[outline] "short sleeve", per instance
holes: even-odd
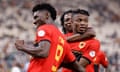
[[[83,57],[87,58],[90,62],[94,62],[93,61],[96,56],[98,52],[100,47],[100,43],[98,41],[94,41],[90,43],[87,50],[85,50],[87,51],[83,53]]]
[[[104,53],[100,56],[103,56],[99,58],[102,58],[100,60],[100,64],[101,62],[102,66],[107,67],[108,65],[108,60],[105,54]]]
[[[38,42],[42,40],[46,40],[51,41],[51,35],[50,31],[47,30],[43,28],[44,29],[39,29],[36,33],[36,39],[35,37],[36,40],[34,41]]]

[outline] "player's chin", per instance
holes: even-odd
[[[79,30],[80,31],[76,32],[82,34],[85,33],[85,30]]]

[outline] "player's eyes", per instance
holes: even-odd
[[[38,17],[39,16],[34,16],[34,19],[37,19]]]
[[[79,19],[79,21],[82,21],[82,19]]]
[[[65,21],[69,21],[70,19],[71,18],[67,18],[66,20],[65,18]]]

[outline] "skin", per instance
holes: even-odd
[[[72,33],[73,29],[72,31],[72,13],[67,13],[64,17],[64,28],[65,28],[67,33],[70,32],[68,33]]]
[[[49,52],[51,44],[49,41],[45,40],[38,42],[40,43],[35,43],[35,46],[29,46],[23,42],[25,41],[23,40],[16,40],[15,45],[17,49],[25,52],[35,57],[44,58],[48,57]],[[46,24],[53,23],[53,21],[51,17],[49,12],[45,10],[41,10],[43,11],[38,11],[34,13],[34,23],[37,27],[37,28],[42,25]],[[71,65],[73,68],[70,69],[75,69],[76,71],[77,72],[85,72],[85,69],[80,65],[79,64],[77,61],[74,61]],[[35,47],[36,46],[38,47]]]
[[[82,34],[86,32],[88,27],[88,16],[80,14],[74,14],[73,17],[73,27],[74,33],[78,33]]]
[[[73,42],[86,40],[90,38],[96,37],[95,36],[95,32],[90,26],[85,33],[81,35],[82,34],[77,33],[79,34],[75,34],[66,38],[68,42]]]
[[[95,33],[93,29],[89,27],[88,29],[88,16],[82,15],[74,15],[72,19],[72,13],[67,13],[64,17],[64,28],[65,28],[67,33],[75,32],[74,33],[73,35],[66,38],[67,41],[69,42],[73,42],[83,40],[85,40],[95,36]],[[79,62],[79,64],[83,66],[84,67],[86,67],[89,63],[89,61],[83,58],[81,58]],[[75,21],[72,20],[73,18],[74,20]],[[77,29],[77,30],[74,29],[78,28]]]
[[[92,37],[95,37],[95,32],[90,26],[88,29],[84,34],[80,35],[79,33],[77,34],[71,35],[73,36],[66,37],[66,40],[69,42],[73,42],[77,41],[84,40],[88,39]],[[63,26],[65,29],[67,33],[72,33],[73,31],[73,30],[72,24],[73,26],[72,18],[72,13],[67,13],[66,15],[65,13],[64,20],[64,26]]]
[[[24,40],[16,40],[15,45],[17,49],[25,52],[35,57],[47,57],[49,53],[50,45],[51,45],[49,41],[45,40],[41,41],[38,43],[37,42],[38,46],[36,47],[32,46],[28,46],[28,45],[24,43]],[[52,22],[52,20],[48,11],[44,10],[42,11],[38,11],[33,14],[34,16],[34,24],[35,24],[37,28],[42,25],[46,23],[48,23]]]
[[[60,65],[65,68],[71,69],[75,72],[80,72],[78,71],[83,72],[85,72],[85,70],[83,66],[81,65],[80,64],[81,68],[80,66],[79,70],[77,70],[78,66],[77,64],[76,66],[76,63],[79,64],[78,61],[75,61],[71,63],[64,63],[64,62]]]
[[[87,31],[88,25],[88,16],[87,15],[79,14],[74,14],[73,17],[73,24],[74,32],[77,33],[83,34]],[[86,67],[89,63],[90,62],[86,59],[82,57],[81,58],[79,62],[79,64],[83,66],[84,67]]]

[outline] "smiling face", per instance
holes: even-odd
[[[48,11],[44,10],[39,10],[41,11],[37,11],[33,13],[34,23],[37,27],[41,25],[45,24],[48,19],[49,15],[50,16]]]
[[[72,13],[67,13],[66,15],[65,13],[64,20],[64,28],[65,28],[67,32],[72,32]]]
[[[75,31],[75,32],[83,34],[85,31],[86,33],[86,31],[88,27],[88,16],[83,14],[81,14],[77,13],[79,14],[74,14],[73,17],[73,27]]]

